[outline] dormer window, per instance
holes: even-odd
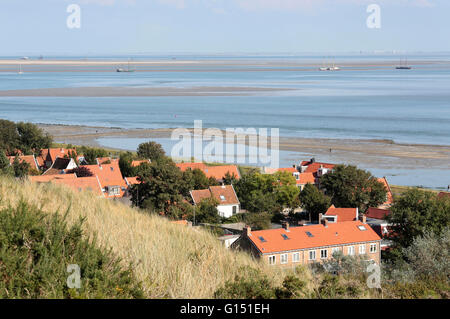
[[[220,195],[220,199],[223,201],[225,201],[226,200],[224,195]]]

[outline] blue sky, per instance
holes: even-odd
[[[210,53],[301,52],[325,52],[329,53],[390,50],[405,51],[450,51],[450,18],[450,1],[446,0],[67,0],[0,0],[0,36],[2,40],[0,55],[63,54],[78,55],[181,52]],[[381,6],[381,29],[368,29],[365,21],[369,15],[365,10],[372,2]],[[65,21],[69,15],[66,11],[68,4],[78,4],[81,8],[81,29],[68,29]]]

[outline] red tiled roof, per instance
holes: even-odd
[[[140,181],[138,181],[138,177],[137,176],[135,177],[125,177],[125,181],[128,186],[134,185],[136,184],[140,184]]]
[[[111,196],[107,195],[107,197],[123,197],[124,192],[121,188],[127,188],[125,181],[122,176],[119,166],[118,161],[114,161],[110,164],[96,165],[84,165],[80,167],[87,167],[94,175],[98,176],[102,188],[116,186],[120,186],[120,195],[116,196],[112,195]]]
[[[189,222],[186,220],[180,220],[176,221],[172,221],[169,223],[176,224],[186,226],[188,226]]]
[[[132,161],[131,165],[132,167],[136,167],[144,163],[146,163],[150,164],[152,162],[149,160],[136,160]]]
[[[256,231],[251,231],[251,236],[248,237],[258,249],[263,254],[294,250],[309,249],[321,247],[347,244],[369,242],[382,240],[370,226],[359,221],[348,221],[350,222],[332,223],[328,223],[327,227],[321,224],[297,227],[290,227],[288,233],[284,228]],[[363,226],[366,230],[360,230],[359,226]],[[286,235],[289,239],[284,239],[282,235]],[[265,242],[261,241],[260,237],[264,238]],[[308,236],[308,231],[313,237]]]
[[[98,165],[103,164],[110,163],[112,162],[112,158],[110,157],[99,157],[101,158],[96,158],[96,161]]]
[[[378,181],[382,183],[385,187],[387,191],[387,200],[380,206],[388,206],[392,204],[393,202],[393,195],[388,182],[386,178],[387,177],[382,177],[384,178],[378,178]]]
[[[337,222],[341,222],[354,221],[358,219],[358,212],[357,208],[336,208],[333,204],[327,211],[324,216],[337,216]]]
[[[307,166],[306,171],[305,169],[304,173],[317,173],[319,169],[319,168],[324,167],[322,168],[333,169],[335,166],[335,164],[326,163],[320,162],[316,162],[312,163],[309,161],[302,161],[301,164],[301,166]]]
[[[182,172],[188,169],[199,169],[203,171],[207,178],[213,177],[217,180],[222,180],[224,176],[228,173],[231,175],[235,175],[238,180],[240,177],[239,171],[236,165],[225,165],[213,166],[209,166],[203,163],[178,163],[176,167],[179,167]]]
[[[69,157],[70,153],[72,153],[76,154],[76,150],[75,149],[55,148],[50,148],[46,149],[42,149],[40,153],[36,158],[37,161],[39,166],[41,167],[45,166],[45,161],[50,161],[53,163],[56,159],[58,157],[62,158],[67,157]]]
[[[72,179],[53,179],[51,182],[53,183],[66,185],[74,189],[79,191],[84,190],[89,190],[95,192],[96,194],[104,197],[105,196],[102,190],[102,188],[98,179],[96,175],[91,177],[84,177]]]
[[[32,169],[38,170],[40,168],[38,168],[36,159],[34,155],[19,155],[18,158],[20,163],[25,162],[29,164],[31,170]],[[15,159],[15,156],[8,156],[11,166],[12,165]]]
[[[49,182],[53,180],[68,180],[75,179],[77,178],[75,174],[61,174],[57,175],[43,175],[33,176],[29,176],[30,181],[35,182]]]
[[[308,183],[315,184],[315,177],[314,173],[308,172],[310,173],[300,173],[300,177],[298,181],[298,184],[306,184]]]
[[[367,212],[366,215],[366,217],[375,219],[379,219],[381,220],[385,218],[386,216],[390,215],[390,210],[376,208],[370,207]]]
[[[194,201],[194,204],[198,204],[201,200],[212,197],[216,199],[219,203],[219,205],[231,205],[240,204],[232,185],[224,185],[222,186],[212,186],[208,189],[202,190],[195,190],[191,191],[191,195]]]

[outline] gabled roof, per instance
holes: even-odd
[[[128,187],[129,186],[137,184],[140,184],[140,181],[138,181],[137,176],[135,177],[125,177],[125,181]]]
[[[149,159],[145,160],[133,160],[131,164],[132,167],[136,167],[142,164],[146,163],[150,164],[151,162],[151,160]]]
[[[39,168],[36,159],[34,155],[20,155],[19,154],[18,159],[20,163],[24,162],[28,163],[31,169],[39,170]],[[10,162],[11,166],[14,163],[15,157],[16,156],[8,156],[8,158]]]
[[[109,163],[112,162],[112,158],[110,157],[99,157],[101,158],[96,158],[96,161],[98,165],[103,164],[105,164],[109,162]]]
[[[208,189],[200,190],[195,190],[191,191],[191,196],[194,202],[194,204],[198,204],[200,202],[204,199],[214,197],[219,203],[219,205],[238,205],[239,201],[232,185],[224,185],[220,186],[212,186]]]
[[[302,161],[300,165],[301,166],[307,166],[306,171],[305,169],[304,173],[317,173],[318,171],[321,167],[329,169],[333,169],[335,166],[335,164],[320,162]]]
[[[45,161],[50,161],[53,163],[56,159],[58,157],[62,158],[66,157],[70,157],[70,153],[74,153],[76,156],[76,151],[75,149],[55,148],[50,148],[46,149],[41,149],[40,153],[36,158],[37,161],[39,166],[41,167],[45,166]]]
[[[386,216],[390,215],[390,210],[370,207],[365,215],[368,218],[383,220]]]
[[[53,183],[66,185],[74,189],[79,191],[86,190],[92,191],[98,195],[103,197],[105,196],[102,190],[99,180],[97,176],[93,176],[91,177],[84,177],[72,179],[53,179],[51,182]]]
[[[378,178],[378,181],[382,183],[385,187],[387,191],[387,200],[379,207],[385,206],[389,206],[393,204],[393,195],[391,189],[387,180],[386,177],[382,177],[384,178]]]
[[[333,204],[327,211],[324,216],[337,216],[337,222],[341,222],[354,221],[358,219],[358,209],[356,208],[336,208]]]
[[[261,253],[264,254],[295,250],[310,249],[328,246],[378,241],[382,240],[370,226],[359,221],[348,221],[350,222],[328,223],[327,227],[321,224],[296,227],[290,227],[288,232],[284,228],[256,231],[251,231],[249,238]],[[288,239],[284,239],[282,235],[286,235]],[[361,226],[365,230],[360,230]]]
[[[235,175],[237,180],[241,177],[238,169],[236,165],[227,165],[209,166],[203,163],[178,163],[177,166],[181,171],[185,171],[188,169],[198,169],[202,170],[205,175],[209,178],[212,177],[219,181],[223,179],[224,176],[228,173],[231,175]]]
[[[308,183],[315,184],[315,178],[316,180],[314,173],[310,173],[311,172],[307,173],[300,173],[299,176],[298,184],[302,184],[301,185],[305,184],[306,185]]]
[[[94,175],[98,176],[100,183],[102,188],[117,186],[121,187],[119,196],[106,196],[109,197],[123,197],[124,192],[122,188],[126,189],[127,187],[126,183],[122,176],[119,166],[118,161],[112,161],[112,164],[92,165],[84,165],[79,167],[87,167]]]
[[[68,180],[75,179],[78,177],[74,174],[61,174],[57,175],[43,175],[33,176],[29,176],[30,181],[35,182],[49,182],[53,180]]]
[[[51,167],[41,175],[51,175],[62,174],[69,166],[70,165],[76,165],[73,159],[71,158],[60,158],[58,157],[53,163]]]

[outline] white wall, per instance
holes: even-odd
[[[236,206],[236,214],[239,213],[239,205],[237,204],[235,205],[218,205],[217,208],[221,217],[229,218],[229,217],[233,216],[233,206]]]

